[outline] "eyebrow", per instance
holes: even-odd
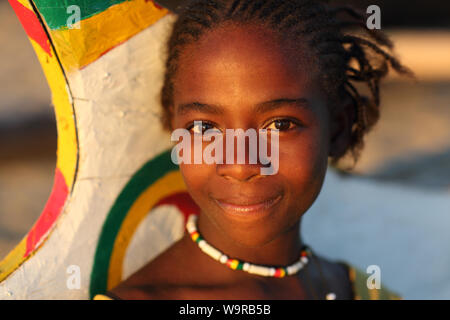
[[[294,106],[306,109],[310,109],[310,105],[308,100],[304,98],[292,99],[288,99],[285,98],[281,99],[277,99],[261,103],[257,105],[256,106],[255,111],[259,113],[262,113],[271,111],[281,107],[285,105],[294,105]]]
[[[293,105],[302,108],[307,109],[311,108],[308,100],[304,98],[290,99],[282,98],[260,103],[255,106],[254,111],[259,113],[263,113],[275,110],[285,105]],[[219,105],[201,103],[199,102],[193,102],[191,103],[186,103],[178,105],[178,112],[180,115],[184,115],[190,112],[195,111],[211,114],[220,115],[224,113],[225,108]]]
[[[191,103],[187,103],[178,105],[178,112],[180,115],[184,115],[190,112],[195,111],[205,113],[221,115],[223,112],[224,108],[220,106],[216,105],[207,104],[198,102],[195,102]]]

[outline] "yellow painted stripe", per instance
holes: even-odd
[[[97,59],[106,52],[154,23],[164,16],[169,12],[167,9],[158,9],[151,1],[141,0],[128,1],[112,6],[103,12],[81,21],[80,24],[80,29],[64,29],[51,31],[51,37],[59,56],[65,70],[70,71],[84,67]]]
[[[16,0],[25,7],[33,11],[34,11],[34,10],[29,1],[25,0]]]
[[[113,299],[105,295],[99,294],[98,294],[94,296],[93,300],[113,300]]]
[[[26,235],[21,241],[0,263],[0,282],[7,278],[13,271],[17,269],[20,264],[25,260],[24,255],[26,251]]]
[[[179,171],[172,171],[159,180],[142,193],[130,209],[125,218],[122,224],[118,234],[115,240],[110,262],[108,274],[108,282],[107,287],[109,291],[116,286],[122,281],[124,257],[129,244],[138,226],[148,213],[151,208],[161,199],[171,194],[184,191],[186,190],[185,184]]]
[[[75,122],[72,106],[65,77],[52,49],[52,58],[34,41],[30,39],[36,53],[40,62],[52,93],[52,100],[54,108],[57,125],[58,136],[57,143],[57,168],[59,168],[63,175],[70,192],[75,175],[78,147],[77,142]]]

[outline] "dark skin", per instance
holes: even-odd
[[[315,201],[321,189],[327,168],[328,157],[340,154],[348,147],[351,101],[340,101],[342,111],[331,116],[305,50],[291,40],[281,38],[263,27],[224,25],[202,36],[198,42],[188,45],[181,55],[175,81],[172,127],[195,131],[200,128],[192,128],[192,122],[201,120],[207,125],[203,129],[215,129],[225,133],[225,128],[279,129],[279,169],[276,175],[260,175],[261,164],[181,164],[180,169],[189,192],[201,210],[198,220],[198,230],[210,244],[231,257],[256,264],[283,266],[297,262],[302,244],[300,232],[301,217]],[[186,234],[168,249],[110,292],[123,299],[323,299],[328,292],[333,292],[341,299],[352,299],[352,294],[346,267],[317,256],[298,274],[282,278],[264,277],[230,269],[209,257]],[[263,203],[269,204],[249,216],[238,214],[248,206]],[[197,107],[188,108],[179,106],[193,104]]]

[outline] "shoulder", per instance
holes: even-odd
[[[351,282],[348,266],[346,264],[339,261],[333,261],[321,256],[315,254],[311,263],[315,265],[317,263],[318,268],[314,268],[314,275],[320,283],[323,276],[327,287],[323,289],[328,292],[332,292],[336,294],[337,299],[353,299],[353,288]]]
[[[397,293],[391,290],[384,285],[379,288],[369,289],[368,284],[370,275],[364,272],[358,268],[349,264],[341,262],[347,266],[350,280],[353,289],[354,295],[354,300],[402,300],[401,296]]]
[[[333,288],[334,292],[340,292],[341,295],[337,294],[338,300],[340,296],[345,296],[355,300],[398,300],[402,299],[399,294],[394,292],[385,286],[383,286],[379,289],[369,289],[368,282],[370,275],[364,272],[358,268],[342,260],[336,261],[332,261],[316,255],[314,256],[318,259],[326,277]]]

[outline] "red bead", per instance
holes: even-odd
[[[283,271],[281,268],[277,268],[275,272],[274,277],[280,278],[284,276]]]

